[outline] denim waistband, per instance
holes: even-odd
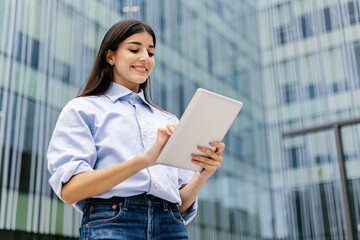
[[[145,194],[141,194],[139,195],[128,197],[113,197],[108,199],[98,198],[90,198],[86,199],[86,202],[85,207],[96,203],[114,203],[118,204],[119,203],[123,204],[125,208],[127,208],[129,204],[152,205],[150,204],[162,204],[166,210],[169,205],[177,205],[177,204],[169,202],[160,198],[150,195]]]

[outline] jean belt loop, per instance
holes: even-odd
[[[167,212],[168,210],[169,205],[167,201],[165,200],[161,200],[163,201],[164,211]]]
[[[130,201],[131,197],[125,197],[124,200],[124,210],[127,211],[128,209],[128,208]]]

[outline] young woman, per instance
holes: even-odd
[[[192,155],[192,161],[202,167],[203,171],[195,173],[191,171],[174,168],[156,164],[156,159],[176,126],[177,118],[156,106],[147,94],[147,87],[150,83],[150,74],[155,64],[154,55],[156,40],[153,30],[146,24],[137,20],[131,19],[119,22],[110,28],[102,42],[91,73],[84,88],[77,98],[70,101],[61,112],[50,143],[47,156],[49,169],[51,176],[49,181],[56,194],[65,202],[72,205],[83,214],[79,239],[188,239],[185,226],[196,215],[197,203],[196,199],[200,189],[210,176],[218,169],[222,162],[223,143],[219,142],[210,143],[217,150],[213,150],[199,145],[199,150],[208,156]]]

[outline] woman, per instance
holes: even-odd
[[[174,168],[156,164],[156,160],[164,145],[174,130],[178,121],[175,117],[156,106],[146,92],[150,74],[155,63],[154,58],[156,40],[153,30],[146,24],[137,20],[131,19],[119,22],[110,28],[102,42],[91,73],[84,88],[77,98],[70,101],[61,112],[48,149],[48,166],[51,176],[49,181],[53,189],[62,200],[84,213],[80,230],[80,239],[188,239],[185,225],[195,216],[197,205],[196,199],[201,187],[223,162],[222,155],[224,144],[220,142],[211,143],[215,151],[203,146],[197,148],[209,157],[192,154],[193,162],[205,169],[195,174],[191,171]]]

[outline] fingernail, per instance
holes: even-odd
[[[210,142],[210,145],[214,147],[215,145],[215,143],[214,142]]]
[[[199,150],[203,150],[203,147],[199,146],[198,147]]]

